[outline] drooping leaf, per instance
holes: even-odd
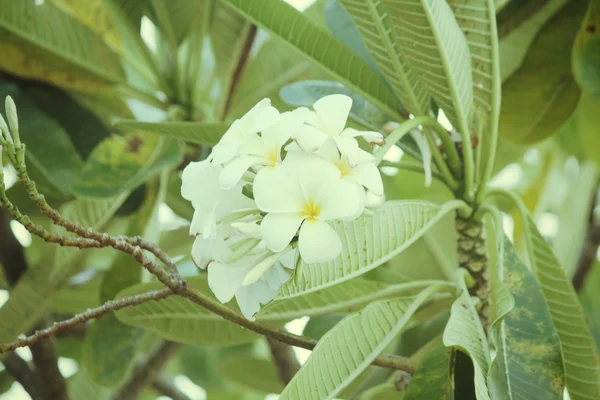
[[[228,129],[229,125],[225,123],[217,122],[213,123],[195,122],[164,122],[158,123],[144,122],[140,122],[133,120],[121,120],[115,123],[115,127],[124,133],[135,132],[147,132],[171,138],[209,146],[214,146]]]
[[[555,327],[559,335],[566,376],[566,383],[571,399],[575,400],[600,398],[600,360],[594,340],[591,335],[585,316],[574,289],[551,249],[537,229],[533,220],[528,216],[524,222],[531,264],[541,287]]]
[[[500,116],[500,135],[517,144],[533,144],[555,133],[573,113],[581,93],[571,73],[571,62],[565,55],[569,54],[582,17],[585,11],[585,0],[575,0],[569,2],[551,19],[544,25],[535,38],[521,67],[502,85],[502,106]]]
[[[4,0],[0,12],[0,27],[30,44],[52,54],[57,57],[75,66],[109,82],[121,82],[124,77],[119,58],[94,32],[62,11],[47,2],[38,5],[35,0]]]
[[[452,306],[451,315],[443,335],[443,341],[445,346],[455,348],[468,355],[472,359],[474,370],[474,377],[475,389],[478,400],[491,400],[486,380],[490,363],[490,355],[487,340],[477,312],[463,279],[463,271],[457,271],[459,284],[462,288],[462,293]]]
[[[444,112],[452,124],[461,132],[468,132],[473,105],[473,80],[471,68],[471,57],[468,44],[447,2],[431,0],[412,0],[408,1],[392,0],[383,0],[391,15],[391,19],[401,56],[415,72],[416,76],[427,89],[437,104]]]
[[[361,37],[357,28],[347,11],[343,8],[338,0],[329,0],[324,10],[324,15],[328,29],[337,39],[356,53],[373,69],[377,71],[378,67],[370,54],[365,43]]]
[[[208,1],[171,0],[158,0],[158,2],[164,2],[164,5],[168,19],[169,27],[161,26],[160,22],[154,17],[155,20],[159,29],[163,30],[167,29],[171,29],[176,43],[181,43],[186,37],[190,31],[193,22],[197,14],[205,12],[205,5],[209,3]],[[150,17],[155,14],[150,13]]]
[[[600,121],[600,96],[595,96],[585,90],[581,95],[580,100],[574,115],[574,129],[566,140],[576,147],[579,143],[579,148],[584,158],[593,161],[598,169],[600,166],[600,135],[598,135],[598,124]]]
[[[400,43],[396,40],[390,12],[382,1],[374,0],[340,0],[340,2],[350,15],[359,32],[380,70],[405,108],[411,113],[417,115],[426,115],[430,108],[430,96],[425,87],[418,79],[414,70],[408,66],[407,61],[401,53]]]
[[[315,102],[322,97],[332,94],[343,94],[351,97],[353,101],[350,113],[350,117],[360,124],[377,131],[387,122],[392,121],[394,117],[386,114],[365,99],[336,82],[326,81],[309,80],[292,83],[282,87],[280,91],[281,98],[287,103],[294,106],[312,107]]]
[[[529,399],[536,398],[563,400],[564,382],[564,373],[559,340],[538,282],[519,258],[513,245],[507,241],[504,246],[503,276],[496,284],[507,289],[513,301],[514,308],[491,326],[491,340],[496,349],[496,356],[490,367],[488,382],[493,399]]]
[[[98,145],[84,164],[78,180],[73,186],[73,190],[78,196],[101,198],[116,196],[122,193],[132,191],[160,172],[179,163],[182,155],[181,150],[177,142],[157,135],[145,135],[138,133],[132,133],[124,136],[113,136],[105,140]]]
[[[342,83],[391,114],[396,114],[397,104],[393,94],[380,79],[377,73],[371,69],[362,59],[321,28],[313,23],[301,13],[289,5],[278,0],[258,0],[250,2],[243,0],[225,0],[230,5],[264,29],[322,67]]]
[[[280,393],[283,389],[283,385],[278,377],[276,369],[272,362],[256,358],[249,355],[242,355],[225,358],[219,365],[219,373],[222,377],[246,390],[255,391],[264,395],[275,393]],[[252,371],[251,375],[248,371]]]
[[[404,400],[439,399],[449,399],[453,398],[453,389],[449,374],[450,370],[450,356],[451,350],[440,345],[428,355],[419,366],[412,378],[409,384]]]
[[[449,212],[455,209],[460,203],[450,202],[440,207],[432,203],[420,201],[390,201],[375,211],[373,216],[365,216],[351,222],[335,222],[334,228],[340,237],[343,245],[341,254],[333,260],[326,263],[310,264],[301,264],[295,273],[300,275],[289,281],[283,286],[278,295],[279,299],[295,297],[320,290],[343,282],[365,273],[377,267],[401,252],[413,243]]]
[[[588,10],[582,23],[574,45],[572,54],[573,70],[576,81],[583,90],[597,97],[600,97],[600,3],[596,0],[590,0]]]
[[[493,131],[497,132],[500,107],[501,87],[499,48],[497,32],[495,6],[493,0],[482,1],[478,0],[459,0],[452,3],[451,6],[457,21],[465,36],[470,50],[473,79],[473,96],[476,115],[488,132]]]
[[[281,394],[281,400],[301,398],[320,400],[331,399],[354,380],[385,348],[391,341],[405,326],[417,309],[439,289],[435,285],[418,294],[413,300],[397,300],[379,301],[372,303],[363,310],[347,317],[321,338],[308,360],[297,373]]]

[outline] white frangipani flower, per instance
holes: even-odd
[[[334,94],[322,98],[316,101],[313,106],[314,111],[310,113],[307,123],[299,133],[293,138],[304,151],[312,152],[320,148],[329,140],[333,140],[342,152],[349,154],[359,146],[355,138],[361,136],[370,143],[382,144],[384,141],[383,137],[380,133],[369,131],[362,132],[352,128],[345,128],[352,104],[352,100],[349,96],[338,94]]]
[[[286,270],[295,267],[293,262],[295,251],[291,250],[281,253],[273,253],[263,248],[263,250],[254,251],[247,256],[233,263],[213,262],[208,267],[208,280],[209,286],[219,301],[226,304],[235,296],[243,315],[248,319],[253,320],[253,316],[260,308],[260,304],[265,304],[271,301],[276,295],[281,286],[289,279],[290,275]]]
[[[431,185],[432,179],[431,162],[432,164],[432,153],[424,133],[419,130],[415,129],[415,130],[410,131],[410,135],[416,143],[421,153],[425,175],[425,186],[429,187]]]
[[[255,134],[274,124],[279,117],[279,112],[271,104],[270,99],[263,99],[241,118],[234,121],[230,128],[225,133],[219,142],[213,149],[208,160],[215,164],[222,164],[227,162],[234,158],[237,154],[241,143],[250,135]]]
[[[342,245],[337,234],[327,221],[354,219],[364,208],[364,190],[360,186],[340,179],[341,174],[338,168],[321,158],[313,155],[304,159],[300,162],[291,161],[282,165],[272,173],[256,177],[254,184],[254,196],[258,208],[268,213],[261,222],[261,231],[267,247],[275,253],[286,249],[300,228],[298,243],[300,255],[306,263],[324,262],[333,259],[340,253]]]
[[[247,139],[243,141],[238,150],[240,155],[227,164],[220,176],[220,182],[223,189],[229,189],[239,182],[245,172],[252,167],[266,167],[268,171],[278,165],[282,161],[281,154],[282,147],[290,138],[294,134],[300,129],[307,116],[308,112],[307,108],[300,108],[290,112],[283,113],[275,123],[263,130],[260,136],[256,135],[249,135]]]

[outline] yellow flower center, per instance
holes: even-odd
[[[317,219],[320,213],[320,205],[316,204],[314,200],[309,200],[303,205],[302,209],[302,213],[305,218],[309,220],[313,220],[313,221]]]
[[[273,167],[277,164],[278,160],[278,153],[277,148],[274,148],[269,151],[266,158],[269,163],[269,165]]]
[[[342,178],[350,174],[352,168],[350,166],[346,160],[342,159],[336,165],[340,172]]]

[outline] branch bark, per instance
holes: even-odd
[[[142,392],[144,388],[152,384],[169,361],[176,353],[179,349],[181,345],[177,343],[165,341],[149,358],[145,364],[135,369],[134,375],[129,382],[124,385],[115,398],[115,400],[136,400]]]
[[[152,384],[152,388],[159,393],[166,396],[171,398],[173,400],[190,400],[192,399],[178,389],[177,389],[172,381],[167,376],[161,375],[156,378]]]
[[[20,383],[24,390],[31,396],[32,400],[44,400],[44,398],[39,391],[41,387],[41,383],[38,376],[34,373],[26,362],[16,353],[11,353],[2,361],[8,373],[19,383]]]
[[[284,385],[288,384],[300,368],[300,365],[291,346],[285,344],[269,338],[266,339],[269,346],[272,358],[274,363],[277,368],[277,372],[280,379]]]
[[[582,288],[586,277],[595,262],[597,258],[597,252],[600,245],[600,227],[596,224],[594,212],[598,197],[596,193],[593,199],[589,216],[585,239],[580,254],[574,274],[572,279],[572,283],[576,291],[580,291]]]

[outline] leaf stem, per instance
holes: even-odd
[[[414,164],[409,162],[396,162],[384,160],[379,163],[379,167],[390,167],[399,169],[409,171],[425,174],[424,166],[418,164]],[[436,171],[432,171],[432,177],[437,179],[445,183],[445,179],[443,175]]]

